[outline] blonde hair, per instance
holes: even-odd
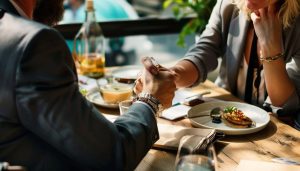
[[[279,10],[278,14],[281,19],[283,24],[283,28],[287,28],[291,26],[294,20],[300,13],[300,0],[282,0],[284,1]],[[245,14],[249,17],[250,11],[246,6],[245,4],[245,0],[232,0],[233,3],[239,8],[241,12]]]

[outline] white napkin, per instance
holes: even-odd
[[[183,102],[184,102],[186,98],[200,94],[190,91],[180,89],[176,91],[172,103],[175,106],[171,106],[170,108],[163,110],[161,115],[159,116],[168,120],[173,120],[181,118],[186,116],[188,112],[191,108],[191,106],[184,105]],[[213,101],[217,101],[217,99],[213,98],[205,97],[201,97],[201,101],[202,100],[206,102]]]
[[[158,124],[158,127],[160,138],[154,145],[154,147],[171,150],[176,150],[178,149],[181,138],[187,135],[195,135],[199,137],[203,137],[204,138],[209,137],[214,134],[215,134],[215,130],[214,129],[210,129],[192,128],[174,125],[162,124]]]
[[[82,88],[83,88],[88,91],[92,90],[93,89],[98,87],[96,86],[98,86],[96,81],[98,81],[99,86],[100,85],[104,85],[107,84],[107,80],[105,78],[101,78],[97,80],[92,78],[86,77],[88,76],[78,75],[79,82],[79,86]]]
[[[174,106],[162,111],[161,117],[169,120],[173,120],[186,116],[188,112],[191,107],[192,106],[181,105],[177,105],[175,106]]]

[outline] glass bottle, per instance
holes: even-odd
[[[100,26],[97,22],[94,7],[94,0],[86,0],[86,16],[85,21],[82,26],[80,30],[77,34],[74,40],[73,57],[75,61],[77,69],[78,74],[84,75],[93,78],[99,78],[104,76],[105,70],[105,39],[102,30]]]

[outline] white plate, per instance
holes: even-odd
[[[105,102],[104,101],[98,89],[99,88],[93,88],[95,89],[91,89],[90,92],[89,90],[86,96],[87,100],[88,100],[93,103],[100,106],[108,108],[114,108],[114,109],[118,108],[118,104],[109,104]]]
[[[112,70],[112,75],[114,79],[118,80],[122,79],[120,80],[125,80],[125,83],[127,79],[130,82],[128,83],[134,82],[137,78],[138,73],[140,72],[142,68],[139,66],[128,66],[126,67],[122,67],[113,71]]]
[[[256,123],[256,125],[252,127],[248,128],[236,128],[230,127],[223,123],[224,122],[217,124],[218,123],[213,123],[211,117],[209,116],[205,116],[200,117],[190,118],[191,124],[197,127],[212,128],[221,131],[228,135],[237,135],[248,134],[256,132],[261,130],[266,127],[270,120],[270,117],[268,113],[262,109],[258,107],[249,104],[236,102],[220,101],[217,102],[209,102],[201,104],[198,105],[191,108],[188,113],[188,116],[192,117],[193,116],[197,116],[198,113],[203,112],[201,113],[207,112],[207,115],[209,115],[210,112],[213,108],[218,107],[224,108],[230,106],[235,106]]]

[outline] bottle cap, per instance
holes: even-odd
[[[87,0],[86,3],[86,10],[89,11],[94,10],[94,1],[92,0]]]

